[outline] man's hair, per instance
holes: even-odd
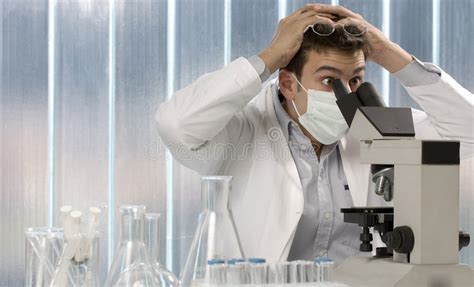
[[[338,26],[332,34],[328,36],[321,36],[317,34],[310,28],[305,32],[302,44],[299,50],[284,69],[294,73],[297,78],[300,78],[302,73],[303,67],[307,60],[308,52],[313,51],[320,53],[329,50],[334,50],[341,51],[350,55],[362,49],[365,57],[369,51],[367,38],[364,34],[360,36],[353,36],[346,33],[345,32],[342,27]]]

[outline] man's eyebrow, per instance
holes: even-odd
[[[355,74],[361,71],[365,71],[366,67],[365,64],[364,66],[359,67],[354,70],[353,74]]]
[[[331,66],[321,66],[313,73],[316,73],[325,70],[333,72],[338,74],[342,74],[343,73],[342,70],[339,69]],[[359,67],[354,70],[352,74],[355,74],[366,69],[366,65]]]
[[[326,70],[331,71],[336,73],[338,74],[342,74],[342,71],[341,70],[331,66],[322,66],[318,68],[314,73],[321,72],[319,71]]]

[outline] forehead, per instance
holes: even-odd
[[[344,74],[352,75],[354,70],[360,67],[365,66],[365,57],[361,49],[353,53],[345,53],[341,51],[333,50],[320,51],[322,52],[310,51],[306,56],[306,60],[305,64],[303,68],[303,75],[307,75],[309,73],[313,74],[316,71],[321,67],[326,66],[333,67],[339,70],[343,71]]]

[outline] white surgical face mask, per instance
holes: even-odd
[[[321,143],[327,145],[334,143],[341,139],[348,132],[349,128],[336,102],[336,98],[334,93],[314,90],[311,89],[307,90],[299,81],[294,74],[292,74],[295,79],[302,88],[307,94],[307,112],[302,115],[299,113],[294,101],[292,101],[293,107],[298,115],[298,119],[301,125],[317,140]]]

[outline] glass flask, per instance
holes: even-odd
[[[63,236],[63,230],[59,228],[36,227],[34,228],[28,228],[25,230],[26,240],[26,264],[25,268],[26,272],[25,277],[25,286],[31,287],[50,286],[53,276],[55,268],[59,261],[63,248],[64,243]]]
[[[179,286],[179,281],[176,276],[163,265],[159,263],[160,249],[160,213],[145,213],[145,244],[149,252],[155,273],[162,287],[175,287]]]
[[[201,212],[198,220],[198,224],[184,268],[181,275],[181,286],[186,287],[198,285],[201,282],[206,282],[209,274],[206,274],[206,267],[209,260],[218,259],[245,258],[242,249],[233,218],[229,202],[229,193],[231,189],[232,176],[209,176],[201,178]]]
[[[144,242],[144,217],[146,210],[145,205],[127,205],[120,207],[121,223],[119,243],[106,281],[106,286],[129,287],[140,287],[161,286],[159,280],[155,274],[151,258]]]

